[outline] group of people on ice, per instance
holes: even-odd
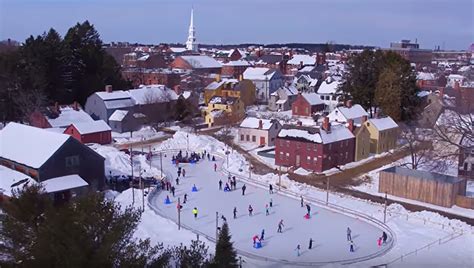
[[[192,152],[190,153],[186,152],[185,154],[180,150],[177,155],[172,155],[172,161],[174,164],[185,163],[197,163],[199,160],[207,158],[210,161],[215,161],[215,157],[213,156],[211,157],[210,153],[209,153],[204,150],[205,151],[200,153]]]

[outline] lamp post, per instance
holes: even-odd
[[[329,199],[329,176],[327,176],[326,187],[327,185],[326,194],[326,205],[328,205]]]
[[[217,244],[218,236],[218,212],[216,212],[216,242]]]
[[[162,152],[160,152],[160,168],[161,178],[163,178],[163,174],[162,163]]]
[[[251,180],[251,174],[253,167],[254,166],[249,166],[249,180]]]
[[[180,217],[181,207],[180,199],[178,196],[178,204],[177,208],[178,212],[177,210],[178,214],[178,230],[180,230],[181,225],[180,221]]]
[[[385,192],[384,208],[384,217],[383,222],[386,223],[386,218],[387,202],[387,192]]]
[[[189,134],[186,135],[187,139],[187,151],[189,151]]]
[[[227,170],[229,167],[229,157],[230,151],[227,150],[225,153],[226,154],[227,162]]]

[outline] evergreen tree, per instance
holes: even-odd
[[[227,268],[238,267],[238,262],[236,252],[231,241],[231,237],[227,223],[224,223],[220,232],[216,245],[215,256],[213,262],[213,267],[223,267]]]
[[[179,247],[175,247],[173,251],[173,255],[176,262],[178,266],[182,268],[201,267],[208,267],[209,263],[208,247],[202,241],[196,240],[192,240],[191,245],[188,247],[181,244]]]
[[[382,109],[383,113],[391,117],[397,121],[401,120],[401,98],[400,73],[398,70],[394,70],[390,68],[386,68],[381,74],[377,84],[375,95],[376,102],[378,106]]]
[[[175,108],[175,118],[180,121],[187,119],[191,116],[191,114],[189,106],[184,98],[180,97],[179,97],[176,103]]]

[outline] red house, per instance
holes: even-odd
[[[290,125],[285,125],[280,131],[275,141],[275,164],[280,166],[293,167],[297,168],[299,167],[316,172],[322,172],[354,161],[355,153],[355,137],[349,129],[342,125],[331,127],[328,118],[326,117],[321,128]]]
[[[315,113],[319,111],[323,111],[325,107],[325,105],[321,98],[318,94],[314,93],[304,93],[302,94],[300,93],[292,104],[292,115],[295,116],[311,116]]]
[[[109,144],[112,142],[111,129],[104,120],[99,120],[91,122],[83,123],[74,123],[65,129],[64,134],[67,134],[75,138],[84,144],[89,143]]]

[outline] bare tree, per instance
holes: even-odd
[[[469,149],[473,149],[474,139],[474,114],[462,114],[456,111],[452,110],[446,110],[440,117],[437,123],[434,127],[433,130],[437,141],[446,143],[457,147],[461,150]],[[461,144],[461,138],[463,141]]]
[[[47,98],[45,94],[39,90],[35,89],[30,91],[22,90],[17,90],[13,99],[14,103],[20,111],[22,119],[27,121],[29,116],[35,111],[45,106],[47,102]]]

